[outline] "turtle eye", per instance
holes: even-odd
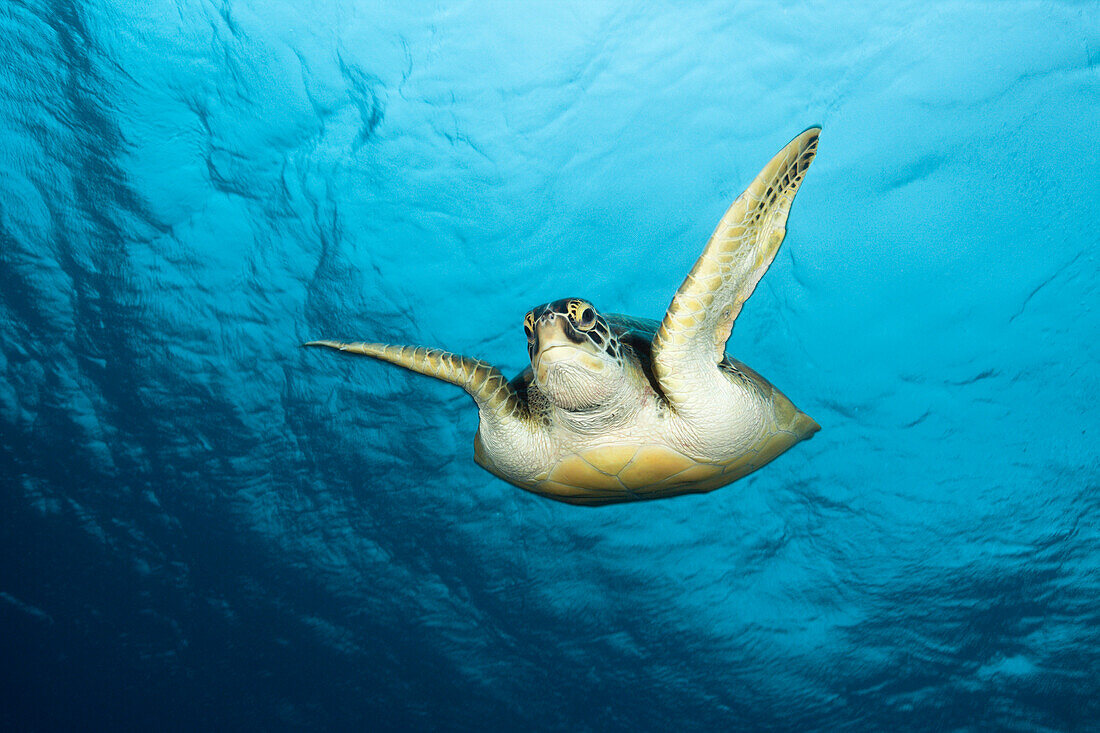
[[[525,318],[524,325],[524,330],[527,337],[528,341],[533,341],[534,337],[533,324],[534,326],[534,319],[532,314],[528,313]]]
[[[593,308],[589,307],[585,307],[581,312],[579,317],[576,322],[578,328],[583,331],[588,331],[596,324],[596,314]]]

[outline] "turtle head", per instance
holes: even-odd
[[[589,410],[615,400],[628,382],[622,347],[605,320],[590,302],[576,298],[567,298],[539,306],[526,313],[524,325],[534,377],[538,388],[557,406],[568,411]]]

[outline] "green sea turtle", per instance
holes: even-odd
[[[801,133],[775,156],[723,216],[704,251],[676,293],[661,322],[602,313],[584,298],[567,298],[539,306],[526,314],[524,325],[531,365],[509,383],[499,369],[484,361],[429,348],[322,340],[306,343],[372,357],[463,387],[476,401],[481,422],[474,440],[475,461],[493,474],[525,490],[572,504],[600,505],[710,491],[730,483],[768,463],[796,443],[813,435],[820,427],[758,373],[724,353],[726,342],[740,310],[773,260],[782,241],[791,204],[817,149],[819,127]]]

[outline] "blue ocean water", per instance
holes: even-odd
[[[1100,730],[1100,369],[1097,247],[1100,242],[1100,6],[1095,2],[479,3],[7,0],[0,5],[0,646],[3,729],[638,730]],[[476,410],[460,390],[387,365],[299,349],[318,337],[425,344],[488,359],[514,374],[527,363],[521,320],[529,307],[564,296],[586,296],[603,309],[658,319],[725,208],[783,143],[813,123],[824,127],[818,154],[795,203],[784,248],[738,320],[729,350],[780,387],[824,429],[762,470],[715,493],[591,510],[547,501],[497,480],[472,463]]]

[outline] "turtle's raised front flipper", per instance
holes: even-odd
[[[725,356],[725,345],[739,312],[772,262],[784,237],[791,203],[816,152],[820,128],[812,127],[796,137],[771,160],[725,213],[701,255],[675,295],[653,340],[653,371],[664,393],[674,408],[681,408],[694,399],[704,381],[699,380],[702,372],[715,369]]]
[[[386,361],[424,375],[436,378],[461,387],[473,397],[481,410],[502,418],[526,416],[526,404],[497,368],[484,361],[457,355],[441,350],[422,347],[397,346],[377,343],[348,343],[326,340],[320,340],[302,344],[308,347],[325,347],[350,354],[363,355]]]

